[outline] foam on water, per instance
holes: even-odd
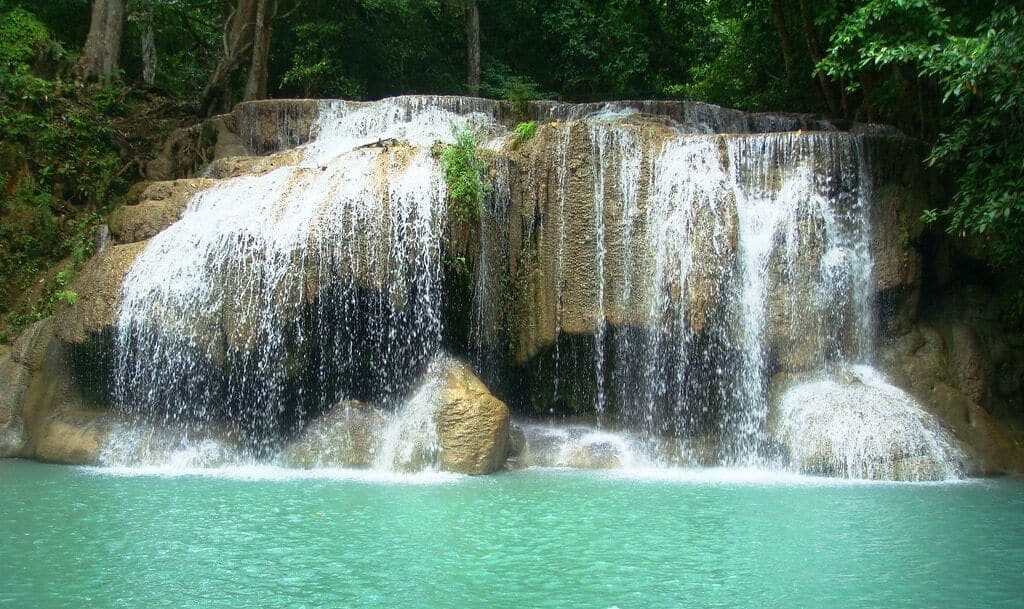
[[[378,484],[423,485],[452,484],[467,479],[467,476],[445,472],[431,471],[408,473],[370,469],[323,468],[311,469],[295,469],[266,464],[256,464],[214,467],[198,467],[169,465],[117,466],[89,467],[83,469],[97,475],[109,475],[121,477],[162,477],[169,478],[192,477],[250,481],[284,482],[316,480]]]

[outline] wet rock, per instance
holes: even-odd
[[[1008,432],[1013,428],[1001,426],[985,409],[957,387],[959,376],[942,334],[931,326],[922,324],[882,350],[879,358],[885,371],[910,393],[930,412],[939,417],[964,445],[969,456],[969,473],[976,475],[1024,471],[1024,452]]]
[[[116,419],[110,416],[83,414],[75,414],[49,419],[34,432],[35,449],[32,457],[43,461],[74,465],[96,465],[100,463],[100,457],[110,435],[116,424]]]
[[[298,164],[304,157],[304,151],[297,149],[287,151],[264,157],[258,156],[235,156],[218,159],[210,165],[207,174],[210,178],[221,179],[251,175],[261,175],[279,168]]]
[[[524,427],[527,443],[525,461],[529,466],[546,467],[565,467],[581,469],[615,469],[639,464],[641,460],[632,440],[626,435],[600,431],[593,427],[572,425],[568,426],[528,425]]]
[[[290,467],[308,468],[329,467],[369,467],[373,465],[380,438],[380,434],[387,422],[385,414],[360,402],[351,400],[341,402],[320,418],[309,423],[297,437],[281,452],[281,460]]]
[[[507,230],[507,275],[515,287],[513,331],[516,337],[516,360],[520,365],[555,343],[559,334],[582,335],[595,333],[601,324],[642,326],[651,323],[652,298],[668,298],[687,312],[687,323],[696,331],[702,330],[719,297],[725,270],[731,263],[736,244],[735,200],[723,181],[718,189],[712,182],[725,176],[710,170],[720,162],[721,140],[678,141],[679,132],[660,118],[632,114],[622,119],[544,124],[538,128],[536,137],[509,153],[509,185],[512,203]],[[647,290],[656,256],[661,256],[669,269],[685,264],[691,270],[686,277],[668,271],[663,284]],[[704,162],[707,176],[673,172],[674,168],[691,161]],[[680,233],[691,222],[696,227],[690,238]],[[654,175],[675,176],[678,180],[654,181]],[[710,182],[703,191],[700,180]]]
[[[38,322],[25,331],[5,358],[0,363],[0,456],[13,456],[67,464],[96,464],[110,430],[117,420],[116,415],[97,409],[85,400],[71,376],[67,356],[67,346],[55,338],[51,318]]]
[[[502,468],[508,455],[509,437],[509,411],[505,403],[495,397],[466,364],[456,361],[445,375],[436,417],[441,453],[441,468],[447,471],[466,474],[485,474],[495,472]]]
[[[866,367],[846,369],[845,374],[794,376],[777,384],[776,389],[781,391],[772,400],[772,432],[784,444],[792,465],[802,472],[820,475],[875,479],[920,480],[943,479],[963,474],[967,460],[959,444],[937,419],[920,408],[911,396],[889,383],[874,370]]]
[[[525,434],[523,428],[517,425],[510,425],[507,455],[505,465],[506,469],[514,470],[526,467],[525,457],[528,446]]]
[[[973,332],[970,328],[962,324],[956,324],[951,329],[951,348],[954,359],[958,386],[965,396],[976,403],[982,403],[988,391],[988,380],[985,371],[985,358],[980,349]]]
[[[99,460],[101,465],[126,467],[141,466],[158,466],[181,468],[205,468],[237,465],[248,462],[247,453],[226,426],[221,424],[192,422],[176,424],[150,420],[141,417],[127,418],[118,417],[104,441]]]

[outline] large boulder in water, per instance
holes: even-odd
[[[892,385],[871,367],[858,366],[830,374],[794,377],[787,382],[780,380],[774,401],[771,428],[788,450],[792,466],[804,473],[854,478],[897,480],[940,480],[958,476],[966,470],[966,458],[954,436],[934,417],[922,409],[909,394]]]
[[[327,467],[368,467],[373,465],[381,433],[387,422],[385,414],[358,401],[348,400],[337,404],[324,416],[310,423],[281,453],[281,460],[290,467],[310,468]]]
[[[508,409],[504,402],[495,397],[467,365],[461,362],[453,362],[444,376],[436,418],[441,454],[441,467],[447,471],[475,475],[495,472],[504,466],[508,452],[510,423]]]

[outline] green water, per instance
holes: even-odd
[[[772,480],[739,472],[690,472],[642,476],[534,470],[485,478],[380,480],[347,477],[299,478],[280,470],[239,470],[227,476],[135,476],[0,460],[0,607],[239,607],[481,607],[654,608],[667,607],[886,607],[1021,607],[1024,603],[1024,481],[1010,480],[934,485],[825,483],[795,478]]]

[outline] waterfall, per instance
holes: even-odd
[[[278,148],[306,141],[271,170],[220,181],[191,200],[181,220],[151,239],[125,277],[114,333],[113,401],[122,410],[178,424],[225,422],[223,432],[262,458],[342,399],[363,400],[392,413],[376,444],[376,468],[410,470],[438,461],[434,415],[441,376],[430,364],[446,344],[445,305],[465,308],[473,359],[479,373],[536,413],[576,409],[594,413],[594,427],[529,428],[536,464],[561,466],[587,460],[624,466],[691,462],[763,466],[776,463],[783,444],[795,468],[814,472],[826,466],[848,476],[898,475],[918,457],[923,477],[956,475],[956,444],[911,400],[873,371],[875,332],[871,247],[872,173],[860,136],[794,117],[751,116],[706,105],[640,102],[589,105],[533,104],[530,112],[553,122],[540,126],[535,144],[517,144],[498,102],[454,97],[407,97],[373,102],[321,102],[314,118],[284,110]],[[452,142],[457,128],[474,130],[489,163],[490,193],[478,225],[464,228],[467,266],[476,274],[471,303],[450,303],[443,270],[455,230],[447,212],[447,189],[434,144]],[[246,146],[273,141],[255,127],[257,113],[246,110]],[[773,380],[805,375],[773,404]],[[866,432],[857,420],[901,429],[884,437]],[[150,445],[124,436],[123,446]],[[831,415],[817,409],[822,402],[835,406]],[[868,395],[877,407],[857,409]],[[822,131],[775,132],[808,126]]]
[[[407,99],[368,105],[334,103],[323,106],[301,162],[263,174],[227,180],[195,197],[180,221],[152,239],[126,276],[116,328],[115,403],[128,412],[158,413],[168,421],[207,420],[227,415],[260,454],[270,451],[282,425],[295,427],[346,395],[377,397],[402,394],[438,348],[441,334],[440,242],[446,219],[444,176],[427,147],[436,141],[450,141],[456,126],[490,121],[483,113],[456,114],[425,100]]]

